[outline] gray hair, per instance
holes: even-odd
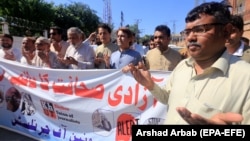
[[[83,33],[84,34],[82,30],[77,27],[71,27],[67,30],[67,34],[77,34],[79,38],[80,36],[82,38]]]

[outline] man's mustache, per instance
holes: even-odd
[[[194,46],[201,47],[201,44],[200,44],[196,42],[189,42],[187,45],[188,49],[190,46]]]

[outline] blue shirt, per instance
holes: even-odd
[[[131,49],[127,49],[129,50],[124,50],[122,51],[118,50],[112,53],[110,59],[110,68],[113,69],[120,69],[129,64],[132,63],[135,65],[137,65],[140,60],[141,62],[142,58],[139,52],[136,51]]]

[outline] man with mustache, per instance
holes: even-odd
[[[52,26],[54,27],[50,27],[50,32],[49,30],[50,34],[49,32],[51,42],[50,49],[51,51],[56,53],[58,57],[64,57],[66,51],[69,45],[69,43],[67,41],[63,40],[63,29],[61,29],[61,28],[57,26]]]
[[[185,18],[186,26],[183,32],[190,57],[181,61],[172,72],[166,85],[161,87],[154,82],[151,78],[150,72],[146,70],[141,62],[137,67],[131,64],[128,67],[136,81],[148,89],[154,97],[162,103],[167,105],[168,107],[167,115],[165,120],[165,124],[250,124],[250,72],[249,74],[250,64],[233,55],[229,54],[226,49],[225,43],[230,37],[233,27],[230,21],[230,11],[227,6],[222,3],[216,2],[206,2],[192,9]]]
[[[20,49],[13,47],[13,36],[12,36],[8,34],[2,34],[0,37],[1,40],[0,40],[2,48],[0,50],[0,58],[3,58],[9,60],[20,62],[20,60],[22,56]]]
[[[83,31],[77,27],[71,27],[67,30],[67,34],[68,40],[70,44],[66,51],[64,58],[58,58],[60,62],[66,66],[70,69],[93,69],[94,67],[95,52],[93,48],[87,44],[84,44],[83,41]]]
[[[49,39],[48,39],[44,37],[40,36],[40,37],[36,39],[35,44],[36,52],[34,57],[31,61],[33,66],[45,68],[52,68],[56,69],[63,68],[61,64],[57,59],[57,55],[54,52],[50,51],[50,43]]]
[[[34,51],[36,51],[35,44],[36,39],[32,37],[24,37],[22,41],[21,52],[22,50],[22,57],[20,62],[23,64],[30,65],[32,65],[32,61],[31,61],[34,57],[36,52]]]

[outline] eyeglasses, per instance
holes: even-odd
[[[219,25],[225,25],[222,23],[211,23],[209,24],[205,24],[194,26],[193,28],[189,29],[185,29],[185,30],[181,32],[185,37],[189,36],[191,32],[193,32],[195,36],[196,35],[202,35],[208,31],[209,29],[209,27]]]

